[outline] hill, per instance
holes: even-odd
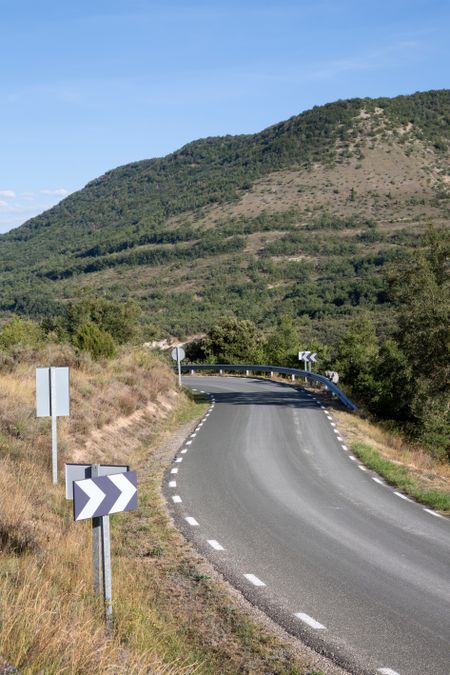
[[[408,255],[417,244],[417,236],[430,221],[438,225],[448,222],[450,190],[449,152],[450,130],[450,89],[388,99],[356,99],[319,106],[256,134],[203,139],[189,144],[167,157],[136,162],[106,173],[46,212],[0,238],[0,311],[40,317],[61,313],[68,300],[87,288],[111,298],[134,298],[143,309],[145,335],[182,335],[204,330],[226,311],[267,326],[286,313],[336,334],[361,307],[371,312],[381,330],[389,330],[391,308],[382,269]]]

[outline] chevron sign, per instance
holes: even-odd
[[[137,508],[137,474],[133,471],[126,472],[77,481],[73,482],[73,494],[74,516],[75,521],[103,516],[119,512],[127,511]]]
[[[317,362],[317,353],[315,352],[307,351],[303,351],[298,353],[298,359],[306,362],[310,362],[314,363]]]

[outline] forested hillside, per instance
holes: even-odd
[[[134,299],[141,308],[143,335],[158,337],[168,333],[182,336],[207,330],[224,312],[251,319],[262,327],[274,326],[281,315],[289,314],[316,330],[320,322],[320,335],[337,337],[356,311],[369,310],[380,330],[388,333],[392,325],[391,299],[383,270],[410,255],[427,223],[446,225],[450,214],[449,192],[450,90],[440,90],[389,99],[353,99],[315,108],[254,135],[201,139],[166,157],[138,162],[109,171],[43,214],[0,238],[0,312],[20,313],[40,319],[63,314],[69,301],[87,288],[110,299]]]

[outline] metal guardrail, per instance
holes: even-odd
[[[188,364],[186,365],[181,365],[182,372],[191,371],[218,371],[241,372],[258,373],[256,372],[270,373],[274,373],[304,377],[310,380],[318,382],[322,384],[329,390],[338,397],[341,402],[351,411],[357,410],[357,406],[332,382],[327,378],[319,374],[298,369],[277,366],[259,365],[208,364]]]

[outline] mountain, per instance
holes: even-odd
[[[68,301],[87,288],[106,297],[135,299],[143,309],[146,325],[156,335],[170,334],[185,335],[203,330],[224,313],[232,312],[267,327],[285,312],[337,332],[361,308],[370,311],[381,328],[390,326],[390,303],[382,268],[408,256],[417,245],[418,235],[430,221],[438,226],[448,223],[450,211],[450,90],[439,90],[392,98],[346,100],[319,106],[256,134],[207,138],[189,144],[166,157],[136,162],[115,169],[98,178],[51,209],[0,238],[0,310],[38,317],[59,313]]]

